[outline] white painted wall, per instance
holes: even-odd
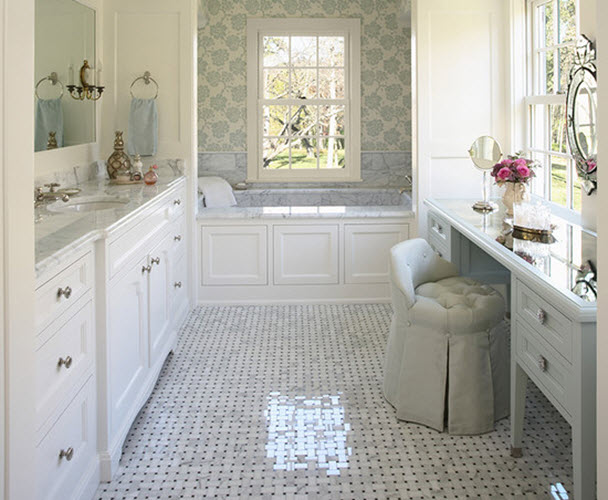
[[[598,499],[602,500],[608,498],[608,425],[608,366],[608,335],[608,294],[600,292],[598,305],[597,352],[597,401],[598,413],[597,417],[598,483]],[[608,76],[608,30],[598,30],[598,58],[599,88],[599,165],[608,165],[608,80],[601,75]],[[603,261],[608,269],[608,217],[598,217],[597,222],[599,248],[598,252],[599,272],[604,273]],[[608,195],[606,189],[608,185],[608,170],[599,168],[599,189],[596,197],[598,213],[608,213]],[[608,2],[604,0],[596,0],[596,13],[595,18],[598,26],[608,26]]]
[[[475,169],[468,155],[468,149],[478,136],[491,135],[497,138],[504,152],[511,152],[509,119],[508,80],[508,3],[501,0],[470,0],[455,2],[448,0],[415,0],[413,11],[413,29],[416,34],[416,117],[416,168],[420,235],[426,235],[426,210],[421,202],[427,197],[444,198],[481,198],[482,173]]]
[[[32,86],[26,83],[34,80],[34,0],[0,0],[0,133],[1,243],[0,276],[2,280],[1,302],[2,322],[0,329],[3,333],[2,346],[2,400],[0,404],[3,410],[6,428],[0,439],[3,445],[3,497],[9,499],[29,499],[34,497],[31,466],[34,448],[34,398],[34,386],[31,372],[34,356],[34,228],[33,217],[34,139]]]
[[[156,158],[144,158],[144,164],[151,164],[155,159],[180,158],[185,160],[188,183],[187,217],[189,234],[195,235],[197,159],[197,0],[104,0],[103,9],[104,22],[103,31],[104,71],[108,93],[103,97],[101,134],[102,158],[107,158],[111,154],[115,131],[120,130],[127,134],[130,102],[130,87],[133,80],[148,71],[158,83],[159,145]],[[138,97],[152,97],[155,90],[152,83],[147,87],[139,81],[134,91]],[[192,275],[196,275],[195,240],[193,236],[189,250],[189,265]],[[190,300],[196,296],[196,280],[191,280]]]

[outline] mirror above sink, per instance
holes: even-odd
[[[78,90],[69,90],[81,85],[81,75],[90,85],[100,85],[100,68],[96,68],[97,64],[96,43],[96,10],[76,0],[35,0],[35,80],[32,84],[35,101],[35,152],[93,143],[97,142],[96,119],[96,101],[85,96],[81,99],[72,96],[78,97]]]

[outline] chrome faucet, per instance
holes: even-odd
[[[53,182],[54,183],[45,184],[44,186],[49,188],[50,191],[44,192],[41,187],[36,187],[34,197],[35,202],[35,206],[39,206],[41,204],[45,201],[50,200],[61,200],[64,202],[68,202],[70,198],[67,193],[57,192],[56,189],[61,184]]]

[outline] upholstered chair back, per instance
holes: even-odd
[[[437,281],[458,275],[458,271],[455,266],[437,255],[426,240],[419,238],[401,242],[391,248],[391,278],[392,286],[397,288],[404,295],[406,306],[410,309],[416,302],[415,289],[422,284]]]

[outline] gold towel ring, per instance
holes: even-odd
[[[58,98],[62,98],[64,94],[65,89],[63,83],[59,80],[56,72],[52,72],[49,76],[43,78],[38,81],[35,87],[35,96],[40,100],[41,98],[38,93],[38,89],[41,84],[46,81],[50,81],[54,87],[58,82],[61,87],[61,92]]]
[[[135,79],[132,83],[130,87],[130,94],[132,98],[136,98],[133,92],[133,88],[136,83],[140,80],[143,80],[146,85],[149,85],[152,81],[156,87],[156,93],[153,99],[157,99],[159,92],[159,86],[157,82],[154,78],[151,77],[151,73],[148,71],[146,71],[143,76],[141,76]]]

